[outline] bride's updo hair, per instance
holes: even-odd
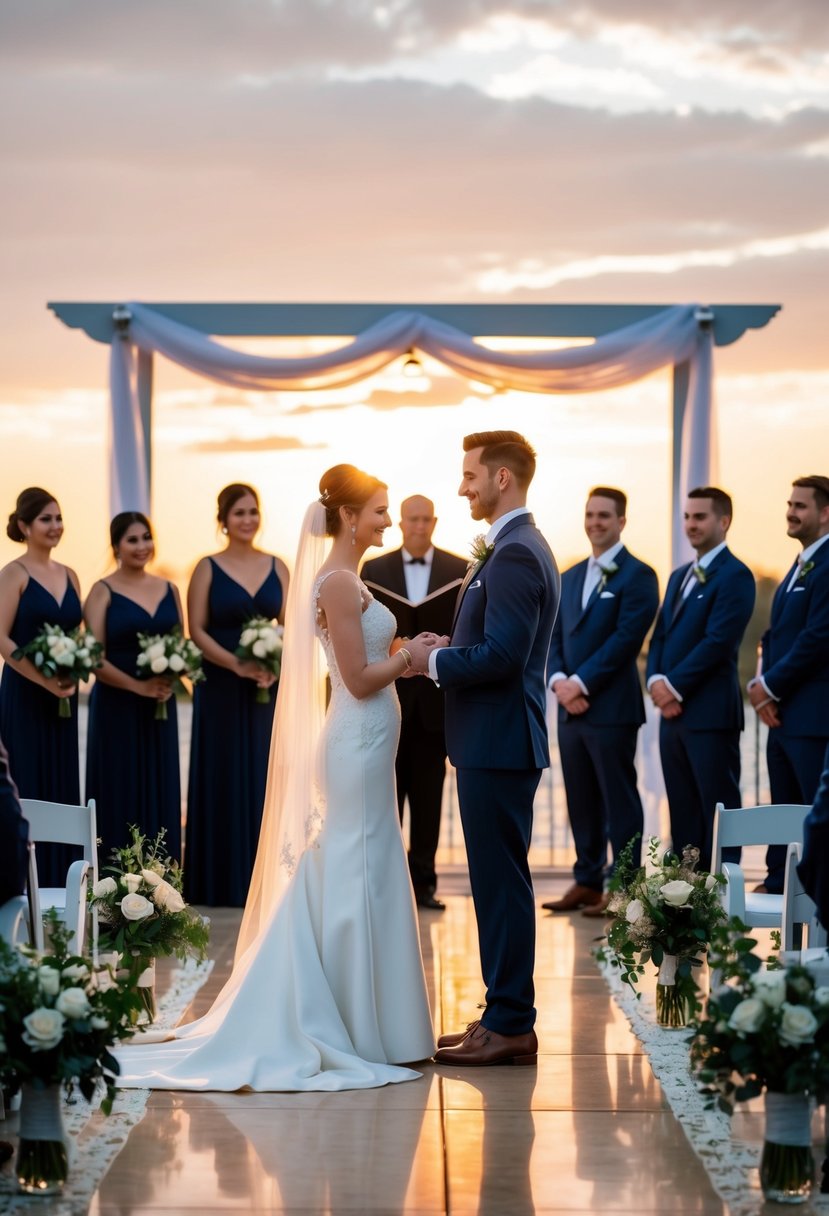
[[[326,510],[326,535],[337,536],[342,528],[342,522],[339,512],[343,506],[358,510],[380,490],[389,488],[386,483],[371,475],[364,472],[349,464],[339,464],[328,470],[319,480],[320,500]]]
[[[6,531],[8,538],[22,544],[26,538],[19,523],[31,524],[46,506],[57,501],[54,495],[39,487],[31,487],[22,491],[18,496],[15,508],[9,515]]]

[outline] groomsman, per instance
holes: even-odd
[[[0,739],[0,905],[25,891],[28,861],[28,823],[22,815],[16,789],[9,772],[8,758],[4,745]]]
[[[696,562],[685,563],[672,573],[657,621],[647,663],[647,688],[660,713],[660,752],[669,808],[673,849],[679,854],[687,844],[700,849],[699,869],[710,869],[714,812],[718,800],[730,808],[741,806],[739,737],[745,721],[737,668],[738,649],[755,603],[755,584],[750,570],[730,552],[725,541],[733,516],[731,496],[716,487],[700,487],[690,492],[684,511],[685,533],[696,553]]]
[[[436,896],[437,882],[435,859],[440,833],[441,808],[447,757],[444,733],[444,696],[431,679],[400,679],[396,685],[401,706],[402,722],[396,762],[397,798],[401,819],[408,799],[410,823],[408,860],[417,905],[437,911],[446,907]],[[432,537],[437,521],[432,500],[417,494],[402,502],[400,527],[404,543],[401,548],[364,563],[360,575],[378,599],[396,615],[399,635],[411,638],[424,631],[444,635],[450,632],[458,590],[468,567],[464,558],[432,546]]]
[[[803,546],[800,555],[779,586],[773,599],[770,626],[762,638],[762,673],[747,686],[752,705],[769,728],[767,757],[772,803],[811,804],[817,792],[829,736],[829,518],[829,476],[813,475],[798,478],[793,484],[787,510],[787,532]],[[768,875],[760,890],[782,893],[786,848],[773,845],[767,852]]]
[[[804,822],[803,829],[804,833],[802,859],[798,867],[798,873],[804,888],[816,904],[821,925],[829,929],[829,748],[827,748],[821,780],[814,803]]]
[[[576,849],[574,882],[561,898],[544,903],[543,908],[559,913],[584,908],[584,915],[603,916],[609,898],[602,893],[609,839],[615,864],[623,847],[639,833],[633,859],[639,864],[644,815],[636,781],[635,755],[638,730],[645,719],[643,695],[636,660],[659,605],[658,583],[655,571],[628,551],[620,537],[626,523],[626,495],[619,489],[599,486],[591,490],[586,504],[584,527],[592,548],[592,556],[568,569],[562,576],[561,603],[548,658],[549,683],[558,700],[558,740],[570,822]]]

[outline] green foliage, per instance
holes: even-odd
[[[120,1067],[108,1049],[133,1033],[142,1002],[131,979],[117,980],[109,967],[93,965],[87,957],[69,954],[68,943],[71,935],[52,908],[47,916],[50,950],[42,954],[27,948],[12,949],[0,938],[0,1080],[12,1089],[25,1082],[40,1088],[61,1082],[69,1095],[76,1084],[85,1098],[91,1100],[99,1083],[107,1087],[102,1109],[109,1114],[115,1094],[115,1079]]]
[[[801,966],[782,967],[777,960],[767,968],[754,949],[757,940],[746,937],[747,927],[734,918],[715,932],[708,957],[727,982],[709,998],[704,1018],[699,1019],[691,1044],[691,1061],[711,1105],[731,1113],[734,1102],[746,1100],[766,1090],[790,1094],[825,1094],[829,1088],[829,987],[817,987],[810,973]]]

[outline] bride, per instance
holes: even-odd
[[[394,763],[401,715],[393,683],[410,667],[405,648],[389,654],[396,620],[361,583],[356,570],[367,547],[380,544],[390,522],[386,484],[348,465],[337,465],[321,477],[319,498],[305,513],[287,610],[284,658],[275,718],[262,829],[232,974],[207,1015],[174,1031],[172,1040],[150,1043],[145,1035],[119,1051],[120,1086],[164,1089],[289,1091],[369,1088],[414,1079],[421,1074],[400,1065],[432,1056],[434,1043],[413,898],[395,800]],[[332,694],[327,716],[321,649],[329,667]],[[324,562],[327,536],[334,540]]]

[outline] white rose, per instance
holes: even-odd
[[[257,639],[257,633],[255,629],[249,627],[242,631],[240,639],[240,645],[244,647],[250,646]]]
[[[117,891],[117,882],[113,877],[109,876],[101,879],[92,886],[92,893],[95,898],[99,898],[104,897]]]
[[[252,648],[252,653],[256,658],[263,659],[267,656],[268,651],[265,642],[260,639],[253,643]]]
[[[756,1032],[760,1029],[767,1011],[765,1004],[759,998],[747,998],[735,1007],[728,1022],[730,1028],[741,1034],[751,1034]]]
[[[72,650],[65,649],[60,652],[53,655],[55,661],[58,666],[70,667],[74,665],[75,660],[75,656]]]
[[[89,650],[85,647],[82,646],[77,648],[76,654],[76,658],[81,659],[85,659],[89,657]]]
[[[41,991],[48,996],[56,996],[60,990],[60,971],[52,966],[46,965],[42,965],[38,967],[38,980]]]
[[[141,875],[128,873],[121,875],[121,882],[130,894],[137,892],[141,884],[142,879]]]
[[[164,655],[152,659],[150,663],[151,671],[158,676],[168,670],[169,664],[168,660]]]
[[[706,877],[704,886],[706,891],[709,891],[714,888],[717,884],[716,877],[712,874],[710,874]]]
[[[133,892],[124,897],[120,902],[121,911],[126,919],[132,921],[140,921],[154,914],[153,904],[143,896]]]
[[[63,1015],[59,1010],[40,1007],[32,1011],[22,1022],[26,1028],[22,1036],[24,1041],[35,1051],[47,1051],[57,1046],[62,1039],[65,1020]]]
[[[182,911],[186,905],[180,893],[168,882],[161,880],[153,890],[152,898],[156,905],[168,912],[174,913]]]
[[[88,1014],[90,1007],[86,992],[81,988],[75,987],[65,989],[59,996],[56,1002],[56,1008],[66,1017],[74,1019],[83,1018]]]
[[[148,869],[144,869],[140,872],[143,879],[149,886],[154,887],[158,885],[162,880],[158,873],[153,870]]]
[[[625,918],[628,923],[635,924],[641,918],[644,913],[644,906],[641,900],[637,899],[633,899],[629,903],[625,912]]]
[[[664,901],[669,904],[676,907],[681,907],[687,904],[694,890],[694,886],[683,880],[673,880],[660,887],[660,893]]]
[[[84,963],[75,963],[67,966],[62,969],[62,977],[74,980],[85,980],[90,976],[89,967]]]
[[[783,1015],[779,1029],[779,1039],[785,1044],[795,1047],[812,1041],[819,1024],[809,1008],[803,1005],[794,1005],[784,1002],[782,1006]]]
[[[822,1007],[829,1005],[829,987],[825,986],[818,986],[815,990],[814,995],[814,999],[817,1004]]]
[[[161,641],[156,641],[146,648],[144,652],[149,661],[165,656],[165,644]]]
[[[182,672],[185,668],[185,663],[182,657],[178,654],[174,654],[170,656],[169,663],[170,670],[177,673]]]
[[[276,652],[281,647],[281,636],[275,629],[269,629],[263,639],[267,652],[272,653]]]
[[[775,1008],[779,1007],[784,1003],[786,994],[786,983],[785,972],[781,971],[757,972],[751,979],[751,986],[757,997],[770,1007]]]
[[[109,1022],[107,1018],[99,1015],[93,1015],[90,1019],[90,1024],[93,1029],[98,1030],[106,1030],[109,1026]]]
[[[142,667],[146,666],[149,662],[149,658],[146,654],[142,652],[138,657],[136,661],[138,667]]]

